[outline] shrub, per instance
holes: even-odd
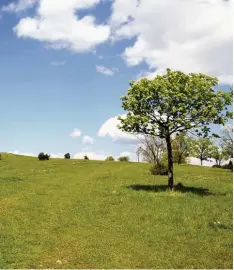
[[[222,166],[220,166],[224,169],[228,169],[232,171],[233,173],[233,163],[230,159],[229,163]]]
[[[215,168],[219,168],[226,169],[233,171],[233,165],[232,161],[229,161],[229,163],[221,166],[222,165],[214,165],[211,167]]]
[[[86,154],[84,157],[84,160],[89,160],[88,156]]]
[[[155,164],[154,166],[150,168],[150,171],[152,175],[168,175],[168,170],[167,166],[163,163],[158,163],[160,164]]]
[[[213,168],[221,168],[221,166],[216,164],[211,167]]]
[[[42,152],[40,154],[39,152],[38,159],[41,160],[49,160],[50,156],[51,155],[45,154]]]
[[[106,158],[106,161],[115,161],[115,159],[111,156],[110,156]]]
[[[130,160],[131,159],[127,156],[121,156],[123,157],[119,157],[118,160],[118,161],[123,162],[129,162]]]
[[[70,154],[68,153],[64,155],[65,160],[66,159],[70,159]]]

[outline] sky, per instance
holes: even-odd
[[[0,91],[1,119],[0,146],[1,152],[10,152],[37,156],[39,152],[49,153],[53,157],[62,157],[68,152],[75,158],[82,158],[86,154],[92,159],[104,159],[110,155],[114,156],[129,155],[132,160],[136,160],[136,138],[117,129],[117,116],[125,113],[121,107],[120,97],[126,94],[130,80],[137,80],[142,77],[151,78],[158,74],[162,74],[168,68],[185,72],[200,72],[219,78],[219,87],[227,91],[232,85],[233,66],[232,61],[232,25],[233,1],[215,0],[176,0],[170,1],[158,0],[0,0]]]

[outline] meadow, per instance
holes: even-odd
[[[126,268],[206,268],[231,269],[233,252],[232,239],[233,218],[232,181],[232,172],[222,169],[185,165],[175,166],[175,183],[181,182],[186,188],[182,191],[170,192],[166,190],[167,176],[154,176],[149,173],[150,164],[126,162],[116,162],[52,159],[48,161],[40,161],[36,158],[3,154],[0,165],[0,268]]]

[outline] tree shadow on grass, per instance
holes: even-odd
[[[220,195],[227,195],[225,194],[218,194],[210,192],[208,189],[197,187],[184,186],[181,184],[179,184],[174,186],[174,191],[180,192],[183,193],[190,193],[188,192],[201,196]],[[168,186],[166,185],[147,185],[135,184],[127,187],[127,188],[131,188],[132,190],[139,191],[158,192],[164,192],[168,191]]]

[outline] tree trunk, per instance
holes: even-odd
[[[167,135],[166,138],[167,147],[168,161],[168,186],[169,190],[173,190],[174,185],[173,172],[173,164],[172,149],[170,137],[170,135]]]
[[[180,154],[178,157],[178,164],[180,165],[182,162],[182,156]]]
[[[203,164],[203,159],[201,157],[201,167]]]

